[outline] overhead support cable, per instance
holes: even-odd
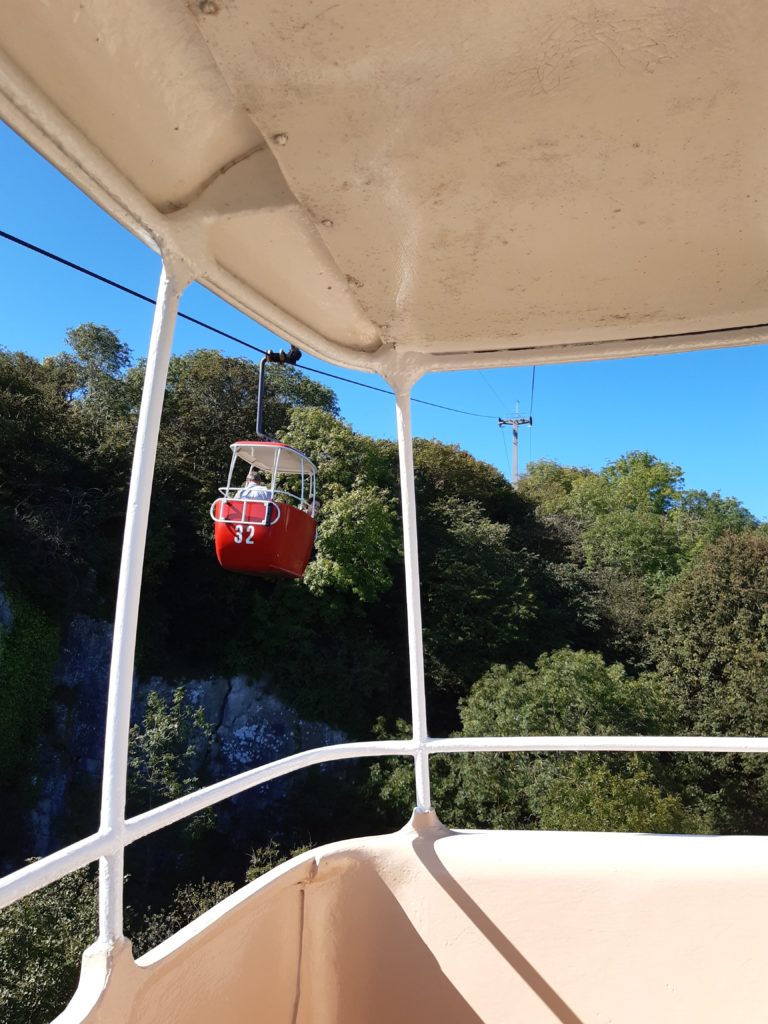
[[[147,303],[154,305],[155,299],[123,284],[1,229],[0,237],[35,253]],[[183,312],[179,312],[176,317],[265,356],[267,351],[215,326]],[[315,374],[390,396],[395,396],[391,390],[304,365],[304,372]],[[412,397],[411,402],[453,413],[478,418],[497,419],[496,416],[456,408]]]

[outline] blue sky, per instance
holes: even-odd
[[[768,519],[768,345],[650,358],[539,367],[536,371],[532,429],[521,428],[520,469],[531,457],[597,469],[630,449],[644,449],[683,468],[687,485],[735,496],[760,518]],[[113,221],[0,122],[0,228],[145,293],[155,295],[160,258]],[[116,330],[137,357],[146,354],[152,307],[0,239],[0,307],[2,314],[0,345],[39,357],[61,351],[66,328],[90,320]],[[434,374],[418,382],[413,396],[493,417],[462,416],[415,404],[413,420],[416,434],[457,444],[510,474],[510,429],[499,430],[495,417],[530,412],[531,368]],[[280,340],[197,285],[185,292],[181,309],[261,347],[276,347]],[[394,437],[394,400],[351,385],[333,382],[344,416],[355,429],[380,437]],[[247,351],[182,321],[176,331],[175,352],[211,346],[229,355],[243,356]],[[301,365],[328,369],[355,379],[383,384],[378,378],[333,367],[305,355]]]

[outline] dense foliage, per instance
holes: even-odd
[[[15,594],[8,600],[13,622],[9,628],[0,627],[0,663],[2,667],[2,686],[0,690],[0,720],[3,724],[3,741],[0,745],[0,786],[17,786],[23,783],[25,771],[34,765],[34,741],[38,735],[51,700],[50,682],[53,668],[58,652],[59,634],[57,628],[48,615],[20,594]]]
[[[23,856],[23,821],[25,809],[34,797],[36,789],[35,775],[37,745],[49,717],[53,700],[51,681],[59,646],[59,629],[52,617],[18,591],[6,593],[6,606],[9,612],[6,626],[0,625],[0,804],[3,810],[4,847],[16,857]]]
[[[493,754],[435,758],[436,803],[446,823],[456,827],[679,831],[701,831],[708,824],[692,800],[687,807],[678,784],[658,758],[609,754]],[[535,665],[495,666],[474,685],[461,705],[461,734],[469,736],[538,735],[602,735],[663,734],[674,730],[676,703],[665,686],[654,676],[630,677],[621,665],[606,665],[600,654],[562,650],[540,656]],[[410,804],[412,784],[406,767],[378,765],[373,772],[374,785],[395,818],[403,816]]]
[[[496,470],[455,447],[420,438],[414,446],[430,730],[435,734],[768,733],[768,532],[736,500],[686,488],[681,469],[644,452],[628,452],[598,472],[543,462],[532,465],[516,492]],[[265,420],[270,431],[309,454],[319,467],[321,507],[315,557],[302,582],[271,582],[221,572],[213,555],[208,507],[227,474],[230,441],[251,434],[256,420],[257,366],[208,350],[172,358],[155,477],[139,630],[138,671],[181,679],[206,672],[265,674],[273,690],[305,716],[344,729],[351,738],[408,734],[409,698],[397,456],[394,444],[357,434],[341,419],[334,393],[291,367],[271,366]],[[42,362],[0,349],[0,588],[10,595],[15,621],[0,634],[1,788],[8,795],[34,756],[35,740],[55,708],[51,679],[60,630],[76,612],[111,618],[143,369],[110,329],[87,323],[67,333],[68,351]],[[433,759],[434,803],[445,822],[465,827],[768,832],[768,773],[761,758],[689,756],[483,754]],[[144,949],[241,881],[250,854],[250,878],[298,848],[343,836],[351,798],[375,827],[401,826],[413,803],[412,766],[391,759],[340,775],[316,773],[307,784],[307,799],[244,849],[221,854],[212,814],[173,834],[180,852],[164,857],[147,845],[139,874],[166,880],[165,893],[129,881],[130,895],[145,917],[133,936]],[[135,811],[180,795],[205,779],[205,751],[213,728],[186,701],[181,687],[170,702],[153,695],[132,735],[130,801]],[[72,986],[72,950],[88,932],[93,892],[90,876],[80,873],[24,903],[4,920],[5,934],[30,951],[30,973],[15,978],[35,1012],[7,1019],[35,1021],[53,1005],[45,988],[36,988],[37,957],[46,955],[46,916],[64,907],[59,993]]]
[[[48,1024],[62,1009],[76,988],[84,949],[96,939],[98,894],[95,872],[84,868],[0,911],[0,1018],[7,1024]],[[128,905],[125,909],[127,931],[131,934],[134,957],[154,947],[231,893],[235,887],[229,882],[208,882],[204,879],[196,883],[179,885],[166,907],[139,911]]]
[[[82,952],[97,936],[97,888],[94,873],[84,870],[69,875],[0,912],[0,1018],[10,1024],[45,1024],[59,1013],[76,987]]]

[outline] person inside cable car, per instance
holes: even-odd
[[[254,466],[252,465],[249,470],[245,481],[242,487],[236,492],[236,499],[242,499],[269,501],[272,496],[264,474]]]

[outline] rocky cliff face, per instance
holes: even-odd
[[[0,589],[0,627],[10,629],[13,623],[13,614],[9,603],[5,594]]]
[[[40,751],[36,802],[27,817],[27,848],[33,856],[42,856],[59,846],[62,817],[71,813],[72,794],[98,790],[101,780],[108,681],[112,636],[111,624],[78,616],[66,631],[54,682],[55,704],[53,725]],[[268,691],[265,679],[241,675],[230,678],[184,679],[153,678],[134,681],[133,720],[141,719],[149,692],[154,691],[168,698],[179,685],[193,705],[202,707],[214,731],[211,747],[202,754],[197,773],[214,782],[300,750],[343,741],[345,735],[321,723],[306,721]],[[235,827],[238,813],[268,812],[271,806],[285,798],[286,781],[262,786],[252,794],[228,802],[222,809],[229,827]],[[98,828],[92,811],[83,823],[82,836]]]

